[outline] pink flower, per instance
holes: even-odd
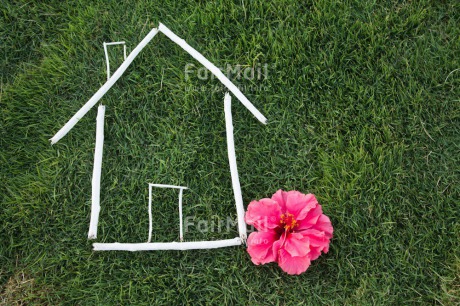
[[[289,274],[299,274],[306,271],[311,261],[317,259],[322,252],[327,253],[329,249],[329,245],[333,232],[333,228],[328,217],[322,213],[322,208],[313,194],[303,194],[297,191],[287,191],[279,190],[270,198],[265,198],[258,201],[252,201],[249,205],[245,217],[246,223],[255,227],[259,231],[250,233],[247,241],[249,254],[253,263],[257,265],[272,262],[277,262],[281,269]]]

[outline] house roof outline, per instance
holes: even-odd
[[[180,250],[217,248],[244,244],[247,237],[242,196],[237,167],[233,135],[233,126],[231,108],[231,95],[227,92],[224,98],[224,106],[228,156],[237,215],[239,237],[232,239],[209,241],[182,242],[183,237],[182,228],[182,192],[188,187],[156,184],[149,183],[149,237],[147,243],[93,243],[94,250],[124,250],[131,251],[154,250]],[[261,123],[266,124],[267,119],[223,73],[220,69],[160,22],[158,28],[153,28],[126,58],[126,49],[124,45],[124,61],[111,77],[110,72],[106,46],[113,44],[124,44],[124,42],[104,43],[104,50],[106,55],[107,69],[107,81],[50,140],[52,145],[56,143],[65,136],[92,107],[96,104],[124,73],[141,51],[160,31],[178,45],[209,70],[240,101]],[[179,189],[180,242],[151,243],[152,226],[151,203],[151,187],[170,188]],[[102,157],[104,137],[104,126],[105,106],[101,104],[98,108],[98,113],[96,121],[96,137],[92,185],[92,193],[91,216],[88,239],[97,239],[97,230],[100,208],[100,186],[102,163]]]
[[[71,130],[78,122],[105,94],[116,82],[120,78],[144,47],[155,37],[158,32],[162,32],[164,34],[209,70],[212,74],[216,76],[220,82],[228,88],[238,99],[261,123],[266,124],[267,120],[244,95],[220,70],[200,53],[192,47],[184,40],[179,37],[160,22],[158,28],[153,28],[137,46],[133,50],[116,71],[106,82],[70,120],[50,139],[51,144],[55,144]]]

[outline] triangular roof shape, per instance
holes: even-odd
[[[238,88],[238,87],[229,80],[221,71],[221,70],[208,60],[199,52],[188,44],[187,42],[176,35],[171,30],[161,23],[159,23],[159,28],[153,28],[129,55],[116,71],[106,82],[90,99],[50,140],[51,144],[55,144],[70,131],[83,116],[96,104],[124,73],[133,61],[142,50],[155,36],[159,32],[161,32],[177,44],[205,67],[218,78],[221,83],[228,88],[247,109],[261,122],[265,125],[267,119],[263,116]]]

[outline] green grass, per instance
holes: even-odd
[[[460,70],[460,56],[460,6],[458,1],[324,1],[258,1],[143,2],[128,4],[97,1],[2,2],[0,22],[0,134],[0,305],[30,304],[131,305],[165,304],[306,305],[433,304],[454,305],[460,302]],[[239,86],[254,86],[244,93],[269,120],[264,127],[237,100],[233,103],[236,149],[244,202],[269,196],[280,188],[315,193],[335,228],[330,252],[314,262],[307,272],[299,276],[288,276],[275,265],[253,266],[244,247],[213,250],[127,253],[119,252],[94,253],[86,238],[89,221],[96,110],[91,110],[61,142],[51,147],[48,140],[91,96],[106,80],[102,42],[125,40],[130,51],[160,20],[218,66],[268,64],[268,77],[263,80],[234,79]],[[101,101],[107,105],[99,241],[145,241],[147,234],[147,182],[188,185],[184,200],[185,213],[206,221],[235,216],[226,149],[222,91],[216,91],[217,80],[200,80],[195,74],[187,81],[184,72],[186,63],[199,64],[163,35],[159,33]],[[154,237],[155,241],[177,240],[176,194],[167,192],[156,196]],[[187,233],[189,240],[236,237],[236,228],[230,232]],[[111,48],[112,71],[121,61],[121,48]],[[205,86],[206,91],[185,91],[186,86]]]

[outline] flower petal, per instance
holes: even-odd
[[[318,220],[314,226],[312,228],[317,230],[325,232],[325,233],[328,238],[332,238],[333,234],[333,228],[331,223],[329,217],[323,214],[318,218]]]
[[[278,255],[278,263],[282,270],[289,274],[293,275],[300,274],[306,271],[310,265],[310,259],[308,255],[303,257],[297,256],[291,256],[285,249],[280,249]]]
[[[321,205],[318,204],[317,206],[309,211],[306,216],[303,220],[298,221],[299,226],[295,229],[299,231],[311,228],[312,227],[316,224],[319,218],[322,214],[322,209]]]
[[[271,199],[275,201],[279,204],[283,214],[286,210],[286,201],[288,192],[286,192],[280,189],[274,194],[273,194]]]
[[[252,262],[257,265],[271,262],[276,261],[277,254],[273,252],[273,243],[279,239],[279,235],[273,231],[269,232],[254,232],[249,235],[247,242],[247,250],[251,257]]]
[[[273,249],[273,253],[277,256],[278,253],[281,248],[285,246],[284,245],[286,240],[287,233],[285,231],[279,238],[278,240],[274,242],[272,249]]]
[[[302,232],[301,232],[309,241],[310,246],[310,250],[309,257],[310,255],[310,260],[314,260],[318,258],[320,256],[321,252],[327,253],[329,249],[330,239],[326,233],[324,231],[320,231],[315,229],[309,229]]]
[[[321,248],[317,247],[310,246],[310,252],[308,256],[309,256],[311,261],[316,260],[321,254]],[[328,253],[326,252],[325,252],[323,253]]]
[[[305,195],[297,191],[289,191],[287,195],[286,202],[286,212],[293,214],[295,219],[299,221],[304,219],[309,211],[317,206],[318,202],[316,198],[313,194],[309,194]]]
[[[245,219],[246,223],[250,225],[254,225],[258,230],[262,231],[266,231],[271,230],[279,226],[280,222],[280,217],[282,213],[279,204],[271,199],[265,198],[258,201],[252,201],[249,205],[247,211],[245,215]]]
[[[323,247],[329,244],[329,239],[325,233],[326,232],[315,230],[317,229],[309,229],[302,232],[302,234],[307,239],[308,239],[310,245],[316,247]]]
[[[283,249],[287,251],[290,255],[294,256],[298,256],[302,257],[307,255],[310,251],[309,242],[309,238],[300,233],[289,233],[286,238],[286,240]]]

